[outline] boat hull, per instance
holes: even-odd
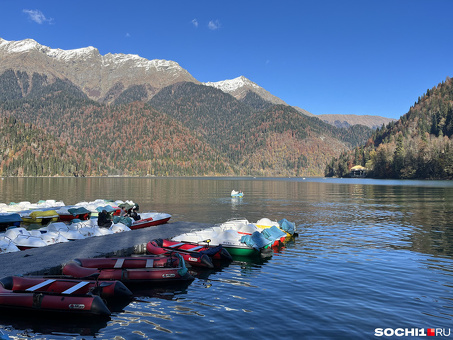
[[[261,253],[261,251],[251,247],[247,247],[231,246],[223,244],[222,246],[233,256],[242,256],[246,257],[251,256],[259,256]]]
[[[197,252],[178,251],[177,249],[167,249],[160,247],[158,242],[155,241],[148,242],[146,248],[148,253],[155,255],[168,255],[174,252],[178,252],[183,258],[186,262],[193,266],[211,268],[215,268],[210,257],[204,254],[201,254]]]
[[[20,225],[22,221],[22,219],[20,215],[16,213],[0,213],[0,231],[6,230],[9,227],[20,227]]]
[[[95,294],[100,296],[104,299],[126,299],[132,297],[132,293],[121,281],[104,281],[86,280],[65,278],[49,276],[41,277],[29,276],[31,277],[11,276],[0,279],[0,283],[6,288],[16,292],[21,291],[43,292],[63,294],[63,292],[73,292],[79,294]]]
[[[183,270],[183,268],[154,268],[146,269],[142,268],[128,269],[115,269],[109,268],[103,269],[82,267],[73,262],[66,264],[63,268],[63,274],[81,278],[95,274],[99,274],[99,280],[118,280],[126,284],[166,284],[174,282],[189,281],[194,279],[189,273],[188,275],[187,269]]]
[[[178,266],[181,259],[175,256],[141,256],[139,257],[128,257],[120,258],[122,257],[114,258],[83,258],[75,259],[74,262],[78,263],[81,267],[103,269],[134,269],[163,268],[172,268]]]
[[[155,241],[157,245],[165,250],[170,251],[177,251],[181,253],[185,252],[192,253],[198,252],[206,254],[214,260],[225,261],[230,261],[232,260],[231,256],[227,250],[223,247],[221,245],[217,246],[212,246],[206,245],[190,242],[182,242],[174,241],[166,239],[157,239],[153,241]]]
[[[59,217],[59,221],[70,221],[76,219],[85,220],[89,220],[91,216],[91,213],[86,213],[84,214],[78,214],[74,215],[70,214],[60,214]]]
[[[150,256],[119,258],[105,258],[83,259],[77,259],[63,266],[63,274],[78,278],[83,278],[92,275],[99,275],[99,280],[118,280],[127,284],[141,283],[154,284],[164,284],[182,281],[190,281],[194,279],[188,272],[183,259],[178,253],[171,256]]]
[[[26,215],[22,215],[22,218],[23,222],[28,223],[43,223],[43,224],[57,221],[59,217],[58,213],[54,210],[47,210],[43,211],[33,211],[30,213]]]
[[[92,317],[108,317],[111,313],[108,308],[99,296],[83,295],[72,295],[58,294],[43,292],[16,292],[4,288],[3,285],[0,285],[0,309],[12,310],[33,313],[67,313]]]
[[[147,213],[143,213],[145,214],[141,214],[144,218],[141,219],[133,222],[130,228],[132,230],[149,227],[151,226],[155,226],[167,223],[170,219],[172,215],[166,214],[161,214],[159,213],[155,215],[150,214],[150,216],[147,216]]]

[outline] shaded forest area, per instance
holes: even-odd
[[[428,90],[410,109],[401,119],[376,130],[364,146],[359,146],[350,151],[343,152],[338,158],[333,158],[326,167],[324,175],[329,176],[347,177],[352,166],[360,164],[369,170],[368,176],[376,178],[415,179],[453,179],[453,81],[449,78],[436,87]]]

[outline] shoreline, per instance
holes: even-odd
[[[212,224],[192,222],[168,222],[170,223],[115,234],[89,238],[51,245],[44,247],[31,249],[10,253],[0,254],[0,260],[3,264],[0,268],[0,278],[15,275],[56,275],[61,274],[62,265],[76,258],[89,258],[109,256],[128,256],[132,254],[140,254],[146,252],[146,243],[154,239],[161,238],[170,238],[183,233],[196,229],[201,229],[212,226]]]

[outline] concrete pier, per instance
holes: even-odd
[[[89,258],[107,256],[127,256],[134,253],[144,253],[146,248],[146,243],[153,239],[162,238],[170,238],[175,236],[192,230],[203,229],[213,225],[190,222],[171,222],[166,224],[120,233],[56,244],[40,248],[30,249],[23,251],[11,253],[0,254],[0,278],[13,275],[27,275],[60,274],[62,265],[76,258]]]

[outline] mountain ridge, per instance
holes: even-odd
[[[0,44],[0,117],[13,117],[25,125],[13,125],[19,133],[30,125],[48,134],[47,144],[55,137],[60,144],[73,148],[73,154],[83,154],[88,159],[83,168],[75,168],[72,162],[58,167],[60,174],[74,172],[89,176],[98,175],[157,175],[162,176],[199,175],[308,176],[321,175],[329,158],[367,141],[372,131],[362,124],[340,129],[299,108],[293,108],[243,76],[209,86],[199,82],[176,63],[165,61],[149,61],[136,55],[108,54],[103,56],[93,47],[65,51],[46,47],[33,40],[11,42],[1,39]],[[36,170],[40,166],[29,144],[19,141],[25,150],[24,162],[35,165],[22,167],[41,174],[56,175],[48,169]],[[3,170],[5,175],[17,175],[18,170],[8,166]],[[10,153],[3,153],[4,164],[10,164]],[[146,68],[153,71],[143,77],[143,72]],[[43,150],[51,149],[50,145],[44,145]]]
[[[148,60],[137,55],[109,54],[102,56],[96,48],[92,47],[70,50],[52,49],[46,46],[41,45],[32,39],[28,39],[21,41],[7,41],[0,38],[0,57],[3,61],[0,65],[0,74],[9,69],[47,75],[50,81],[54,82],[55,78],[68,79],[76,85],[92,99],[97,101],[111,103],[116,97],[105,97],[115,86],[125,89],[132,85],[150,84],[153,91],[147,94],[147,100],[160,89],[170,84],[182,81],[199,82],[174,61],[158,60]]]
[[[275,96],[257,84],[243,76],[216,82],[209,82],[201,83],[175,61],[157,59],[149,60],[136,54],[108,53],[102,56],[95,47],[91,46],[68,50],[48,47],[39,43],[32,39],[27,39],[16,41],[10,41],[0,38],[0,74],[10,69],[28,73],[30,79],[34,73],[46,75],[48,83],[54,82],[57,78],[70,81],[75,85],[91,99],[105,104],[122,104],[133,101],[147,102],[159,91],[165,87],[180,82],[191,82],[219,88],[240,100],[258,109],[264,109],[273,104],[279,104],[288,105],[285,101]],[[307,110],[297,108],[301,113],[311,115]],[[354,122],[348,121],[349,126]]]

